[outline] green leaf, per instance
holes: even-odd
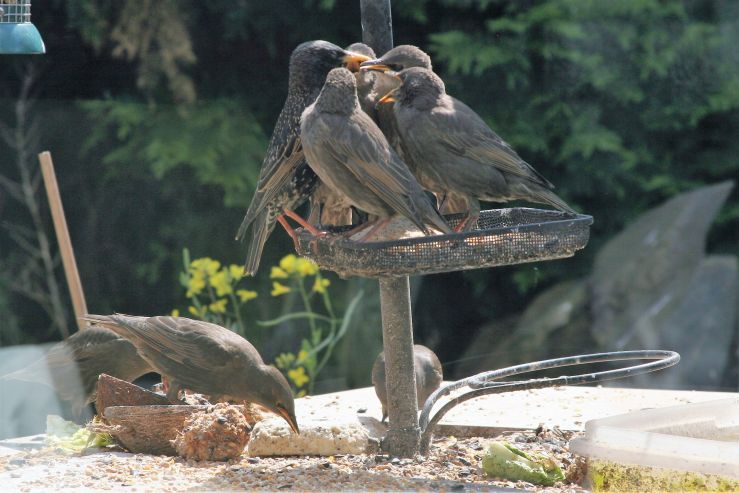
[[[551,486],[557,482],[564,480],[564,475],[560,467],[551,458],[531,456],[507,443],[495,441],[490,445],[482,460],[482,466],[485,472],[489,476],[515,481],[524,481],[539,485]]]

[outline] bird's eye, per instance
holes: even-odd
[[[404,68],[399,64],[390,63],[386,64],[390,69],[397,72],[398,71],[400,71]]]

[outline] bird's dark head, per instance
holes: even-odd
[[[419,67],[432,70],[431,60],[428,54],[427,54],[417,47],[412,45],[399,45],[385,53],[381,58],[362,62],[360,66],[363,70],[372,70],[384,72],[391,71],[398,72],[408,68]]]
[[[344,66],[357,69],[360,63],[369,59],[368,56],[348,51],[326,41],[319,40],[301,43],[293,52],[290,58],[290,86],[312,89],[319,89],[323,84],[327,74],[331,69]]]
[[[331,70],[327,76],[325,83],[316,101],[315,106],[316,110],[325,113],[350,114],[358,107],[359,103],[357,97],[356,79],[350,71],[344,68],[337,68]]]
[[[436,102],[445,95],[445,87],[443,81],[435,74],[430,70],[418,67],[403,70],[396,75],[401,82],[400,87],[391,95],[401,105],[412,106],[421,110],[428,109],[436,105]]]
[[[276,367],[269,365],[261,365],[258,385],[256,381],[247,382],[250,386],[248,399],[263,406],[272,412],[282,417],[288,423],[292,430],[299,434],[299,430],[295,414],[294,400],[290,386],[283,374]]]

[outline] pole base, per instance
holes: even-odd
[[[390,429],[382,440],[381,445],[383,452],[389,455],[399,457],[413,457],[418,453],[420,445],[421,433],[420,427],[412,427],[406,428]]]

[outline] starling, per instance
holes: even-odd
[[[423,187],[439,195],[447,196],[453,200],[466,202],[467,215],[457,228],[464,231],[475,226],[480,210],[479,200],[498,202],[520,199],[549,205],[565,212],[574,214],[574,210],[551,191],[554,186],[528,164],[473,111],[463,103],[447,95],[443,81],[430,70],[416,67],[403,70],[396,75],[401,81],[401,86],[385,97],[385,101],[393,100],[393,110],[407,160],[414,163],[416,177]]]
[[[351,205],[343,195],[321,182],[310,198],[311,212],[308,220],[309,224],[316,225],[320,228],[327,225],[336,226],[352,225],[352,214]],[[354,73],[357,84],[357,90],[361,108],[377,122],[374,109],[377,102],[386,92],[379,96],[374,93],[373,89],[376,79],[381,75],[377,72],[365,70],[360,71],[358,62],[356,65],[350,64],[347,68]],[[377,57],[371,47],[361,43],[353,43],[345,48],[348,52],[357,53],[372,58]],[[397,81],[393,78],[382,74],[386,78]]]
[[[381,98],[400,85],[398,79],[384,72],[399,72],[406,68],[421,67],[432,70],[431,60],[428,54],[413,45],[399,45],[390,50],[381,57],[363,62],[360,66],[363,72],[368,71],[377,73],[371,99],[374,105],[373,116],[393,148],[412,170],[414,173],[413,164],[406,159],[398,131],[392,104],[378,104]]]
[[[352,205],[381,219],[365,238],[377,231],[392,215],[399,214],[409,219],[426,234],[430,233],[430,226],[446,232],[450,230],[409,170],[392,149],[376,124],[360,109],[354,76],[346,69],[340,68],[329,71],[325,84],[314,104],[308,107],[303,114],[301,122],[301,137],[307,161],[324,183],[345,195]]]
[[[130,382],[153,370],[149,363],[140,357],[135,348],[129,341],[112,331],[102,327],[89,327],[77,332],[65,340],[53,346],[43,358],[27,367],[3,376],[2,378],[47,384],[55,389],[60,399],[70,402],[76,415],[80,416],[84,407],[95,400],[98,377],[103,373]],[[49,382],[47,375],[51,378]]]
[[[413,349],[414,357],[414,368],[416,383],[416,390],[419,410],[422,409],[427,399],[435,390],[439,388],[443,380],[443,374],[441,364],[438,358],[434,352],[428,348],[422,345],[414,345]],[[372,381],[378,398],[382,405],[382,422],[388,417],[387,409],[387,399],[384,352],[381,352],[376,359],[372,369]]]
[[[85,315],[84,319],[112,330],[132,343],[142,358],[170,382],[166,397],[173,402],[179,402],[178,395],[181,388],[211,396],[215,400],[224,399],[248,401],[261,405],[284,418],[295,432],[299,432],[294,410],[293,396],[288,382],[277,368],[265,364],[257,350],[243,337],[225,328],[211,323],[180,317],[163,316],[151,317],[117,315],[108,316],[94,315]]]
[[[237,239],[244,239],[249,231],[249,245],[244,271],[246,275],[254,275],[258,268],[264,244],[274,228],[276,220],[280,221],[295,241],[295,234],[282,215],[291,217],[308,229],[315,230],[292,211],[298,207],[312,194],[318,184],[318,178],[305,161],[299,134],[300,117],[304,109],[314,101],[320,91],[329,70],[344,65],[358,66],[361,61],[368,60],[367,56],[349,52],[331,43],[319,40],[302,43],[292,53],[289,64],[288,94],[274,130],[261,169],[256,191],[238,232]]]

